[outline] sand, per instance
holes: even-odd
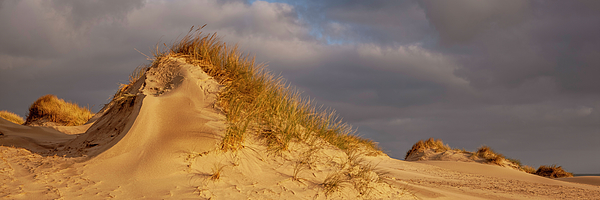
[[[336,166],[343,162],[344,154],[330,145],[320,144],[323,148],[310,156],[314,163],[298,173],[298,179],[293,178],[295,164],[301,159],[306,147],[301,144],[290,145],[290,151],[279,155],[271,155],[257,138],[248,137],[244,148],[236,152],[223,152],[217,149],[226,127],[226,117],[215,105],[216,97],[222,86],[195,66],[187,64],[181,58],[170,58],[158,68],[153,68],[127,91],[131,95],[110,104],[86,125],[74,127],[30,127],[15,124],[0,118],[0,197],[6,199],[356,199],[360,197],[378,199],[598,199],[600,195],[599,177],[579,177],[560,179],[550,179],[529,174],[508,168],[471,162],[445,161],[426,161],[410,162],[394,159],[387,156],[363,157],[363,163],[370,163],[379,172],[384,172],[381,181],[367,184],[372,189],[367,196],[358,196],[349,183],[343,183],[340,191],[326,195],[321,184],[328,175],[336,172]]]

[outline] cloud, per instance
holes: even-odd
[[[469,42],[472,39],[488,29],[501,29],[516,25],[522,22],[528,14],[529,5],[529,1],[513,1],[491,0],[461,0],[445,1],[425,0],[420,2],[425,11],[430,22],[434,25],[440,36],[442,43],[452,44]]]
[[[71,25],[76,28],[84,27],[88,28],[96,23],[107,22],[124,21],[129,13],[133,10],[143,7],[145,0],[93,0],[89,1],[67,0],[52,0],[49,2],[43,2],[49,4],[54,10],[58,14],[64,17],[69,23]]]

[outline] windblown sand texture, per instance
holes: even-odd
[[[320,148],[314,149],[302,143],[291,143],[290,147],[279,155],[270,154],[260,138],[249,136],[240,150],[223,152],[218,147],[227,126],[226,117],[215,103],[222,86],[196,66],[186,63],[184,58],[170,57],[150,69],[127,90],[125,95],[112,101],[85,125],[72,127],[60,126],[38,126],[34,127],[19,125],[0,118],[0,183],[0,197],[7,199],[596,199],[600,198],[600,180],[582,177],[557,180],[536,176],[512,169],[472,162],[442,161],[427,161],[409,162],[390,158],[386,155],[372,156],[350,155],[321,140],[312,141]],[[340,181],[334,191],[327,191],[323,183],[337,174],[343,176],[362,176],[352,181]],[[371,167],[372,171],[361,173],[365,166]]]

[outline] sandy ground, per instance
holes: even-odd
[[[6,199],[353,199],[362,198],[385,199],[600,199],[600,180],[596,177],[578,177],[553,180],[502,167],[471,162],[433,161],[408,162],[383,156],[363,157],[363,163],[370,163],[383,176],[380,181],[366,184],[370,189],[368,195],[359,196],[348,181],[341,183],[338,191],[326,195],[321,184],[343,161],[344,153],[322,143],[323,148],[311,155],[311,165],[297,173],[297,179],[293,179],[295,166],[302,157],[305,146],[299,144],[290,146],[291,151],[278,155],[269,154],[257,138],[248,138],[244,149],[234,152],[223,152],[216,149],[225,129],[225,116],[214,107],[215,100],[221,86],[197,67],[186,64],[180,59],[171,59],[159,68],[152,69],[129,90],[130,95],[103,111],[88,124],[76,127],[30,127],[19,125],[0,119],[0,197]]]

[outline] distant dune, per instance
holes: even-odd
[[[152,63],[135,71],[129,83],[121,87],[110,103],[83,125],[73,126],[42,124],[35,126],[22,125],[0,118],[0,183],[0,197],[7,199],[592,199],[600,197],[600,187],[595,177],[578,177],[562,179],[552,179],[534,175],[508,167],[471,162],[447,161],[404,161],[391,158],[384,154],[374,142],[354,135],[351,128],[338,120],[332,113],[320,110],[253,62],[217,40],[215,35],[202,35],[198,30],[189,34],[169,49],[156,54]]]

